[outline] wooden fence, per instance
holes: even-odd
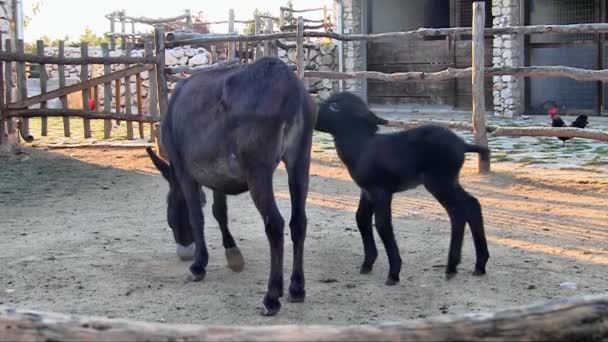
[[[0,61],[4,62],[4,68],[0,68],[0,144],[6,137],[16,137],[18,127],[21,137],[27,141],[33,141],[29,127],[29,118],[41,117],[41,136],[48,135],[48,117],[63,117],[63,130],[66,137],[72,136],[69,117],[79,117],[83,119],[84,138],[92,138],[91,120],[104,120],[104,139],[111,138],[112,120],[126,121],[128,139],[134,139],[133,123],[139,123],[139,137],[144,139],[144,123],[152,124],[159,121],[162,113],[166,113],[167,101],[166,86],[158,87],[159,84],[167,85],[164,70],[164,32],[159,28],[154,42],[150,36],[145,42],[145,57],[130,57],[131,45],[127,45],[127,56],[110,57],[108,44],[102,45],[103,57],[88,57],[88,44],[81,43],[81,58],[65,58],[64,53],[64,42],[59,43],[59,57],[44,56],[44,45],[42,41],[37,41],[37,54],[25,54],[23,48],[23,43],[20,39],[16,43],[17,51],[11,52],[11,40],[6,40],[6,51],[0,51]],[[40,64],[40,95],[28,96],[25,69],[25,63]],[[51,91],[47,90],[48,76],[44,65],[57,63],[59,70],[59,88]],[[72,85],[66,85],[65,65],[81,65],[80,82]],[[78,92],[82,94],[81,108],[68,108],[68,95]],[[143,93],[143,80],[142,73],[149,73],[148,108],[144,108]],[[89,78],[89,67],[95,64],[104,64],[104,72],[102,76]],[[47,101],[60,98],[61,108],[47,108]],[[13,68],[16,63],[16,81],[17,98],[13,99]],[[103,110],[99,108],[102,85],[104,93]],[[121,65],[122,69],[112,72],[110,65]],[[121,87],[123,81],[125,104],[123,111]],[[135,77],[135,93],[131,92],[132,77]],[[154,140],[155,136],[151,124],[150,133],[150,140]],[[94,100],[94,109],[89,108],[89,100]],[[133,113],[132,102],[137,104]],[[29,108],[38,104],[40,108]],[[114,82],[115,87],[113,95],[112,88]],[[20,118],[17,122],[12,118]],[[8,131],[4,132],[5,126]]]
[[[467,341],[471,340],[488,341],[602,341],[608,337],[608,295],[598,295],[567,298],[493,313],[460,315],[383,324],[351,326],[323,325],[222,326],[213,326],[148,323],[123,320],[66,315],[0,307],[0,340],[7,341],[163,341],[307,341]]]
[[[305,71],[303,59],[298,58],[296,67],[298,75],[303,78],[343,80],[349,79],[368,80],[378,80],[388,82],[423,81],[433,81],[463,78],[471,78],[473,89],[473,112],[471,124],[457,123],[433,122],[458,129],[465,129],[474,132],[476,143],[487,146],[488,133],[494,136],[535,136],[585,138],[608,142],[608,133],[594,130],[574,128],[520,127],[505,127],[487,126],[486,121],[484,90],[484,76],[507,75],[522,77],[565,77],[582,81],[608,81],[608,70],[590,70],[561,66],[497,67],[486,68],[483,63],[484,49],[484,37],[509,34],[521,35],[550,33],[555,34],[592,33],[608,33],[608,24],[603,23],[556,25],[517,26],[494,28],[485,28],[485,2],[476,0],[473,4],[473,27],[461,27],[430,29],[422,28],[412,31],[375,34],[354,34],[346,35],[330,32],[306,31],[303,18],[298,18],[298,26],[296,32],[284,32],[247,36],[221,37],[199,37],[172,41],[171,45],[179,45],[243,41],[249,44],[258,44],[265,41],[275,42],[279,39],[295,39],[299,57],[305,45],[303,37],[322,37],[345,41],[369,41],[391,39],[400,39],[443,36],[472,35],[473,39],[472,49],[473,63],[472,67],[463,69],[451,68],[436,72],[419,72],[385,73],[369,71],[351,72],[335,72]],[[407,128],[431,122],[429,121],[410,123],[390,122],[389,126]],[[490,171],[490,166],[479,159],[479,171],[483,173]]]
[[[158,111],[164,115],[169,92],[167,80],[175,80],[185,77],[194,70],[189,67],[165,68],[164,61],[165,47],[186,46],[211,46],[214,62],[218,60],[213,48],[214,44],[228,44],[228,57],[236,56],[238,63],[249,63],[263,56],[277,56],[279,48],[297,50],[296,73],[303,79],[324,79],[343,80],[347,79],[374,80],[389,82],[430,81],[471,78],[473,89],[473,112],[471,124],[435,122],[449,127],[474,131],[476,143],[487,145],[488,134],[495,136],[530,136],[573,137],[608,141],[608,133],[589,129],[533,127],[504,127],[488,126],[485,121],[484,76],[509,75],[520,77],[566,77],[583,81],[608,81],[608,70],[590,70],[560,66],[500,67],[483,67],[484,37],[508,34],[539,34],[608,33],[608,23],[561,25],[518,26],[495,28],[485,28],[485,2],[478,1],[473,3],[473,26],[432,29],[423,28],[411,31],[374,34],[353,34],[347,35],[331,32],[307,30],[304,17],[298,17],[295,32],[274,32],[272,22],[277,18],[256,18],[257,23],[264,19],[270,22],[263,33],[260,29],[261,25],[256,25],[256,32],[252,35],[236,35],[231,26],[229,35],[205,35],[189,32],[170,32],[166,36],[161,28],[157,27],[154,35],[157,54],[141,58],[83,57],[67,61],[60,57],[46,57],[34,55],[25,55],[21,52],[0,52],[0,60],[6,61],[5,70],[11,70],[11,63],[16,63],[18,75],[22,75],[23,62],[85,65],[95,63],[106,64],[113,63],[144,64],[156,66],[157,92],[153,92],[151,97],[157,96],[154,102],[158,102]],[[304,40],[309,37],[329,38],[344,41],[369,41],[418,37],[453,36],[457,35],[473,35],[472,68],[450,68],[436,72],[383,73],[370,71],[350,72],[326,72],[305,70],[304,50],[311,46]],[[21,127],[27,132],[27,117],[61,115],[60,110],[15,108],[32,105],[32,101],[19,103],[28,97],[21,89],[17,103],[11,103],[10,92],[5,91],[4,105],[0,103],[3,118],[18,116],[23,118]],[[108,117],[123,118],[127,113],[86,113],[86,109],[81,116],[73,110],[63,111],[63,115],[72,115],[93,118]],[[406,128],[429,122],[390,122],[389,126]],[[84,83],[79,87],[73,87],[68,90],[87,92],[86,86],[93,83]],[[150,108],[151,116],[145,117],[150,121],[158,120],[156,109]],[[489,165],[479,162],[479,172],[489,172]],[[234,11],[230,11],[228,25],[234,26]],[[146,121],[139,111],[132,121]],[[295,40],[295,44],[282,43],[280,39]],[[18,85],[24,83],[24,77],[20,76]],[[68,91],[50,93],[59,95]],[[16,129],[11,122],[9,129]]]

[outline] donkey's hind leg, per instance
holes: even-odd
[[[212,211],[215,218],[218,223],[222,236],[222,242],[225,249],[226,258],[230,269],[236,272],[241,272],[243,269],[245,264],[244,259],[231,234],[228,227],[227,206],[227,201],[226,194],[217,191],[213,191],[213,200]]]
[[[305,283],[303,259],[304,249],[304,244],[307,228],[307,219],[305,207],[308,192],[309,182],[310,154],[310,144],[302,144],[296,156],[289,156],[285,161],[288,177],[291,202],[291,215],[290,224],[291,237],[293,245],[293,266],[290,284],[288,302],[303,302],[305,298]]]

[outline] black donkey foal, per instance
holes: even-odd
[[[377,134],[378,125],[387,124],[386,120],[377,117],[360,98],[351,93],[343,92],[334,95],[320,105],[315,130],[332,134],[339,157],[346,166],[352,178],[361,189],[360,201],[356,215],[356,221],[362,237],[365,257],[360,272],[364,274],[371,272],[377,255],[372,229],[372,218],[375,214],[376,229],[386,249],[390,268],[386,285],[393,285],[398,282],[402,262],[394,235],[391,219],[391,204],[394,193],[414,188],[421,184],[437,199],[446,210],[451,220],[451,238],[446,275],[448,279],[457,273],[457,266],[460,262],[465,223],[469,223],[474,241],[476,253],[475,275],[483,275],[489,255],[485,235],[481,207],[479,201],[463,189],[458,178],[467,152],[479,153],[486,160],[490,153],[487,148],[466,143],[449,129],[434,125],[427,125],[392,134]]]

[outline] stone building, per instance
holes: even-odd
[[[468,0],[334,0],[338,19],[338,31],[345,33],[376,33],[414,30],[423,27],[471,27],[472,13],[472,2]],[[347,42],[342,43],[342,71],[357,71],[364,70],[388,72],[424,71],[433,72],[450,67],[463,68],[471,66],[471,38],[463,35],[454,37],[434,37],[427,39],[388,40],[380,42],[357,43]],[[604,112],[604,103],[608,101],[608,89],[600,82],[578,82],[563,78],[519,78],[511,76],[497,76],[486,80],[486,108],[498,115],[509,117],[525,113],[538,113],[538,109],[543,102],[549,100],[556,101],[567,112],[597,115]],[[502,35],[486,39],[486,66],[566,65],[589,69],[607,69],[608,51],[603,51],[605,44],[601,35],[579,34],[575,35],[537,35],[526,37],[514,35]],[[518,25],[561,24],[606,22],[608,2],[592,0],[486,0],[486,26],[500,27]],[[395,104],[433,104],[459,109],[471,109],[471,88],[469,79],[460,79],[456,81],[387,83],[371,81],[345,81],[344,89],[357,92],[367,98],[370,103]]]

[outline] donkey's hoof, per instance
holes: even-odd
[[[373,269],[373,265],[369,265],[363,264],[362,265],[360,268],[360,274],[367,274],[371,273]]]
[[[233,271],[235,272],[239,272],[243,271],[245,262],[243,257],[238,247],[233,247],[231,248],[227,248],[225,251],[226,258],[228,263],[228,267]]]
[[[480,269],[476,268],[473,272],[473,276],[484,276],[486,273],[485,269]]]
[[[455,270],[448,271],[447,270],[445,274],[446,280],[450,280],[456,276],[457,275],[457,271],[454,269]]]
[[[193,282],[198,282],[203,281],[206,275],[206,270],[195,263],[190,266],[190,270],[191,274],[188,278],[188,281]]]
[[[398,277],[391,276],[389,275],[385,283],[385,285],[389,286],[393,286],[400,282]]]
[[[305,301],[306,294],[305,290],[298,290],[298,291],[289,289],[289,292],[288,296],[287,301],[291,303],[301,303]]]
[[[195,247],[194,243],[192,243],[188,246],[183,246],[179,244],[177,244],[176,249],[176,253],[181,260],[184,261],[194,260],[195,251]]]
[[[281,304],[279,300],[277,299],[271,299],[267,297],[269,296],[265,296],[264,299],[263,304],[264,302],[264,307],[261,311],[261,315],[264,316],[268,317],[270,316],[274,316],[279,312],[281,308]]]

